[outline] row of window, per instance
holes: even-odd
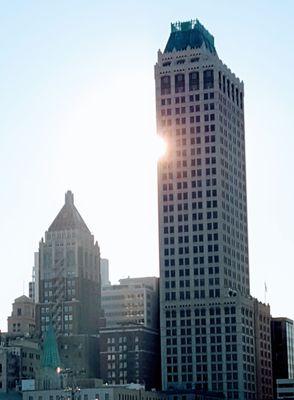
[[[202,82],[202,88],[206,90],[207,89],[212,89],[214,86],[214,72],[211,68],[203,71]],[[200,90],[200,75],[198,71],[193,71],[188,74],[188,85],[189,91]],[[184,73],[179,73],[174,75],[174,87],[175,93],[181,93],[185,92],[186,88],[185,83],[186,78]],[[167,95],[171,94],[171,75],[166,75],[161,78],[161,95]]]
[[[190,113],[199,112],[201,111],[200,105],[198,104],[196,105],[190,105],[189,108],[184,106],[180,107],[176,107],[174,111],[175,115],[184,114],[186,114],[186,111]],[[203,106],[203,111],[211,111],[215,110],[215,103],[211,102],[213,103],[204,103]],[[161,109],[161,116],[171,116],[173,110],[170,108],[166,108]],[[204,114],[207,115],[211,115],[209,114]]]
[[[202,95],[198,94],[191,94],[187,97],[187,101],[192,102],[199,102],[201,98],[202,101]],[[186,96],[177,96],[175,97],[174,98],[174,103],[177,104],[182,104],[186,103]],[[203,93],[203,100],[210,100],[214,99],[214,92],[205,92],[207,93]],[[172,98],[164,98],[162,99],[161,100],[161,105],[164,106],[170,106],[172,103]]]

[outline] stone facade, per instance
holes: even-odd
[[[99,326],[100,306],[100,253],[98,243],[94,242],[94,238],[74,205],[73,194],[67,191],[65,198],[65,204],[45,234],[45,240],[41,240],[39,248],[38,280],[39,300],[36,307],[37,332],[41,335],[47,330],[51,320],[58,337],[62,335],[87,334],[97,334]]]
[[[158,197],[160,265],[160,316],[162,375],[163,389],[180,391],[194,389],[196,394],[212,392],[226,395],[227,399],[250,400],[257,399],[256,364],[254,322],[254,302],[250,295],[249,278],[245,144],[244,119],[244,84],[220,59],[215,49],[213,36],[197,21],[174,23],[164,52],[159,51],[155,70],[157,125],[158,133],[167,144],[167,152],[158,162]]]
[[[11,316],[8,317],[8,333],[20,336],[23,335],[32,336],[35,332],[35,305],[33,301],[27,296],[24,295],[17,298],[14,302],[12,308],[13,308]]]
[[[272,354],[271,335],[271,317],[269,305],[264,304],[255,299],[254,302],[255,328],[255,332],[256,376],[257,399],[262,400],[272,400],[273,398]]]

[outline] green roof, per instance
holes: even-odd
[[[58,346],[54,330],[52,324],[50,324],[44,340],[42,356],[41,364],[43,368],[51,368],[56,370],[57,367],[61,367],[61,363],[58,348]]]
[[[192,48],[201,48],[203,44],[212,54],[216,54],[216,50],[214,46],[214,38],[205,28],[198,20],[192,20],[190,21],[171,23],[171,33],[164,51],[164,53],[168,53],[174,50],[179,51],[186,50],[189,45],[191,49]]]

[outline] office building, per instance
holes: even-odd
[[[254,324],[254,302],[250,295],[249,276],[244,118],[244,84],[218,57],[212,36],[197,20],[172,24],[169,38],[163,52],[159,50],[155,71],[157,124],[158,134],[167,142],[167,151],[158,164],[158,193],[160,272],[160,313],[162,381],[163,389],[176,390],[194,390],[196,394],[206,392],[224,393],[228,399],[256,399],[256,370]]]
[[[269,305],[264,304],[255,299],[254,300],[254,312],[255,320],[254,324],[255,348],[256,370],[256,398],[260,400],[273,400],[273,395],[272,358],[271,333],[271,317]]]
[[[0,393],[6,393],[9,391],[16,391],[17,379],[20,373],[20,349],[15,350],[2,347],[0,349],[0,368],[1,372],[0,379]]]
[[[40,367],[40,348],[39,344],[36,340],[24,336],[7,333],[2,333],[0,339],[0,393],[16,392],[22,389],[22,382],[35,381],[37,373]]]
[[[293,320],[286,318],[272,318],[271,323],[272,356],[273,372],[273,379],[275,394],[277,388],[276,383],[277,379],[294,379],[294,339]]]
[[[45,234],[45,239],[41,240],[39,247],[38,283],[39,299],[37,306],[37,327],[40,334],[46,331],[51,321],[57,335],[92,334],[98,334],[100,310],[100,255],[98,243],[94,242],[94,238],[75,206],[72,192],[68,191],[65,196],[65,204]]]
[[[98,245],[74,204],[74,196],[69,190],[65,196],[65,203],[45,234],[45,241],[42,237],[39,247],[36,275],[37,280],[35,286],[38,290],[36,308],[36,330],[38,335],[44,339],[46,333],[51,324],[57,338],[61,362],[64,367],[74,369],[77,374],[82,366],[85,378],[97,377],[99,370],[99,358],[97,354],[99,343],[98,333],[101,314],[100,257],[100,251]]]
[[[14,302],[12,308],[13,308],[11,316],[8,317],[8,333],[20,336],[22,335],[31,336],[35,333],[35,304],[32,299],[24,295],[17,298]]]
[[[109,278],[109,262],[107,259],[101,258],[100,263],[101,282],[101,287],[108,286],[112,283],[110,281]]]
[[[102,307],[105,316],[106,326],[100,330],[100,364],[101,378],[109,384],[128,384],[132,382],[145,385],[147,389],[160,388],[161,381],[160,376],[160,350],[159,327],[159,294],[158,289],[159,283],[159,279],[155,277],[145,277],[141,278],[126,278],[119,281],[120,285],[115,285],[107,286],[102,288]]]
[[[158,330],[147,328],[143,326],[132,324],[119,327],[102,328],[100,331],[100,365],[101,377],[106,384],[126,384],[135,383],[144,385],[148,390],[155,389],[159,390],[161,386],[160,371],[160,343]]]
[[[142,278],[127,278],[119,280],[120,285],[112,285],[103,287],[101,294],[102,309],[103,309],[106,322],[106,327],[112,327],[133,324],[142,325],[149,328],[157,330],[159,325],[158,319],[159,315],[158,311],[159,305],[159,279],[155,277],[144,277]]]

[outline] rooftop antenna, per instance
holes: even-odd
[[[264,283],[264,302],[266,305],[267,295],[267,290],[268,292],[266,281]]]

